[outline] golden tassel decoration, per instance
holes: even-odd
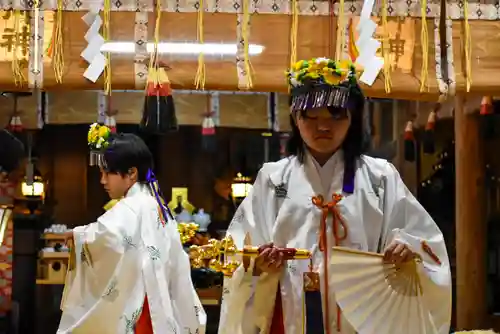
[[[297,61],[297,47],[298,27],[299,15],[298,4],[297,0],[292,0],[292,22],[291,26],[290,43],[291,47],[290,56],[290,68],[293,68],[294,65]]]
[[[382,50],[382,54],[384,61],[384,69],[383,67],[385,89],[386,93],[390,93],[392,84],[391,75],[391,62],[390,55],[389,34],[387,14],[387,0],[382,0],[382,23],[383,29]]]
[[[40,10],[39,6],[40,8],[39,0],[35,0],[34,5],[34,33],[35,39],[33,43],[34,48],[33,53],[33,72],[37,75],[40,71],[39,66],[40,52],[39,47],[38,38],[40,31],[39,26]]]
[[[156,17],[154,35],[154,44],[152,53],[150,57],[148,75],[148,83],[153,83],[153,87],[157,87],[163,81],[160,79],[159,64],[159,57],[158,48],[160,40],[160,35],[159,35],[161,19],[161,5],[159,0],[155,1],[155,7]],[[168,78],[166,71],[162,71],[164,75],[163,80],[167,80],[165,81],[169,83]],[[148,89],[149,84],[146,87],[146,94]]]
[[[103,21],[103,37],[105,42],[109,42],[111,37],[110,34],[110,22],[111,4],[111,0],[104,0]],[[111,95],[111,80],[112,76],[111,69],[111,56],[108,51],[105,56],[106,62],[104,72],[104,93],[107,95]]]
[[[20,46],[19,35],[21,17],[22,15],[21,10],[15,8],[14,13],[14,32],[15,36],[13,40],[14,45],[13,46],[12,75],[13,73],[14,82],[16,86],[23,86],[26,82],[26,78],[23,71],[21,64],[21,60],[19,58]]]
[[[63,32],[63,0],[57,0],[57,8],[54,33],[52,43],[52,64],[55,76],[56,82],[61,85],[63,80],[64,65]]]
[[[249,0],[243,0],[243,14],[242,31],[242,35],[244,47],[244,65],[247,78],[246,83],[245,89],[249,90],[253,87],[252,74],[252,66],[250,61],[249,52],[249,37],[250,19]]]
[[[427,83],[428,75],[428,65],[429,47],[428,37],[427,14],[427,0],[422,0],[421,9],[422,24],[421,31],[422,58],[421,81],[420,92],[423,92],[426,88],[428,89]]]
[[[206,72],[203,48],[198,57],[198,67],[195,79],[195,85],[196,89],[204,90],[206,78],[205,77]],[[203,47],[204,41],[204,0],[199,0],[199,7],[197,19],[197,39],[199,44]]]
[[[292,6],[291,10],[292,14],[292,19],[290,37],[290,43],[291,47],[290,54],[290,68],[293,68],[294,65],[297,61],[297,47],[298,29],[299,13],[297,0],[292,0]],[[291,88],[289,84],[288,87],[289,93]]]
[[[468,93],[471,87],[472,81],[472,66],[471,62],[472,46],[470,28],[468,17],[469,6],[469,0],[464,0],[464,19],[465,49],[465,59],[466,67],[465,71],[466,77],[466,87]]]
[[[343,55],[345,48],[346,44],[345,21],[345,2],[344,0],[340,0],[339,2],[339,6],[338,21],[337,30],[336,53],[336,61],[338,62],[343,60]]]

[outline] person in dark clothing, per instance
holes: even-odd
[[[19,166],[25,154],[24,147],[23,143],[7,130],[3,129],[4,130],[0,130],[0,182],[3,180],[8,178]]]
[[[212,198],[212,205],[210,209],[211,219],[212,223],[208,226],[208,231],[211,237],[219,237],[219,231],[225,231],[229,225],[230,222],[236,211],[236,205],[232,196],[231,187],[235,173],[229,169],[224,169],[215,177]]]

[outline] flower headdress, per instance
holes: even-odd
[[[102,125],[95,123],[90,126],[88,133],[88,145],[90,149],[90,166],[105,166],[104,152],[110,144],[108,140],[111,134],[111,129],[104,125]]]
[[[358,88],[356,67],[351,61],[336,61],[326,58],[313,58],[309,60],[301,60],[295,63],[290,70],[286,72],[290,87],[291,101],[291,111],[300,111],[312,108],[329,107],[335,107],[348,108],[351,96],[351,92],[353,88]]]

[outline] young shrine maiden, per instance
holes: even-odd
[[[189,259],[182,246],[176,223],[163,204],[152,170],[152,156],[144,142],[133,134],[108,135],[109,129],[94,124],[89,135],[89,143],[94,143],[91,137],[96,132],[95,140],[100,144],[93,149],[104,148],[101,152],[92,152],[91,163],[98,163],[101,169],[101,182],[112,199],[118,200],[116,204],[93,223],[75,228],[70,236],[74,241],[75,266],[69,270],[62,305],[63,312],[58,333],[87,334],[97,333],[104,334],[128,333],[135,334],[185,334],[204,333],[206,316],[191,281]]]
[[[440,334],[449,333],[451,310],[451,282],[449,261],[443,236],[436,224],[403,183],[395,167],[387,161],[363,155],[368,142],[363,119],[364,97],[357,83],[355,69],[351,64],[318,57],[307,61],[299,61],[289,72],[292,135],[288,144],[289,157],[277,162],[266,163],[259,172],[251,192],[238,209],[227,232],[234,240],[239,249],[248,241],[264,250],[257,259],[239,267],[231,278],[225,280],[219,334],[252,334],[256,333],[285,334],[355,334],[354,330],[337,306],[334,290],[330,280],[335,274],[330,264],[333,246],[342,246],[364,251],[385,253],[386,261],[401,263],[420,255],[433,287],[430,304],[433,323]],[[312,266],[305,260],[283,260],[276,247],[290,247],[307,249],[313,252]],[[304,273],[314,271],[319,277],[317,299],[304,298]]]

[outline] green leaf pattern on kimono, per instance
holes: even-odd
[[[102,296],[103,299],[110,302],[114,302],[118,296],[119,295],[119,291],[117,288],[118,280],[114,277],[111,281],[109,285],[104,292]]]
[[[125,333],[128,334],[134,334],[135,332],[135,326],[142,312],[142,305],[140,308],[133,312],[129,319],[126,314],[125,316],[124,314],[123,318],[125,321]]]
[[[80,256],[81,262],[89,266],[90,267],[92,267],[92,261],[91,256],[89,252],[87,244],[84,244],[80,253]]]
[[[154,260],[159,260],[161,255],[159,249],[157,247],[153,246],[147,246],[147,250],[151,259],[151,260],[156,261]]]
[[[137,245],[133,243],[133,241],[132,237],[125,235],[123,238],[123,246],[126,252],[132,248],[136,248],[137,246]]]
[[[179,333],[178,332],[175,323],[172,319],[168,319],[167,322],[167,329],[169,334],[181,334]]]

